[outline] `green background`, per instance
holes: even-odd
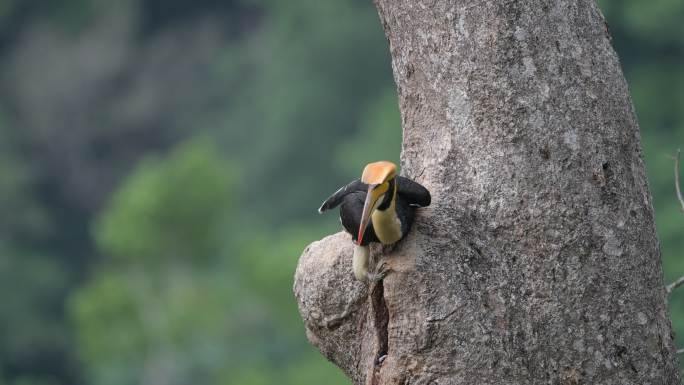
[[[379,159],[397,160],[401,145],[400,124],[386,41],[370,0],[197,0],[74,0],[68,1],[0,0],[0,385],[260,384],[348,384],[342,374],[307,344],[291,291],[293,274],[299,254],[307,244],[339,229],[336,215],[320,216],[315,212],[320,202],[343,183],[357,176],[365,163]],[[640,122],[663,257],[666,282],[684,274],[682,226],[684,219],[674,193],[672,161],[668,158],[684,141],[684,3],[680,0],[602,0],[600,4],[605,13],[629,83]],[[684,347],[684,292],[671,295],[670,306],[678,346]]]

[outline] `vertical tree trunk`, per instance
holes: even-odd
[[[424,184],[433,193],[433,206],[421,210],[411,234],[392,251],[373,250],[393,270],[383,282],[367,289],[352,278],[350,236],[341,233],[310,245],[300,259],[295,282],[295,292],[310,340],[358,384],[678,384],[679,380],[666,305],[653,213],[641,153],[639,132],[626,85],[603,18],[593,0],[518,1],[418,0],[375,0],[389,42],[404,128],[402,173]]]

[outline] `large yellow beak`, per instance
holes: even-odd
[[[385,189],[379,188],[375,188],[379,185],[369,185],[367,195],[365,201],[358,233],[357,238],[357,244],[360,245],[362,244],[363,236],[369,221],[370,221],[372,212],[375,207],[378,200],[383,194]]]

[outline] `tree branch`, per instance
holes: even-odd
[[[674,167],[675,185],[677,198],[680,204],[682,212],[684,212],[684,199],[681,192],[679,176],[679,165],[680,159],[681,149],[677,149],[676,155],[670,157],[674,162]],[[669,295],[677,288],[684,284],[684,276],[682,276],[669,285],[666,286],[666,293]],[[676,352],[681,353],[682,348]]]
[[[684,284],[684,276],[682,276],[666,287],[666,292],[668,295],[677,288]]]
[[[674,166],[675,182],[676,192],[679,203],[680,203],[682,212],[684,212],[684,199],[682,196],[680,185],[679,176],[679,165],[681,149],[677,149],[676,156],[671,157],[674,161]]]

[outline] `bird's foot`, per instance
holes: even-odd
[[[393,243],[391,244],[383,244],[381,247],[381,253],[384,254],[388,254],[394,251],[396,248],[397,243]]]
[[[367,280],[369,283],[374,282],[378,282],[384,279],[386,276],[391,270],[387,264],[386,262],[382,262],[377,268],[375,272],[372,273],[370,272],[367,273]]]

